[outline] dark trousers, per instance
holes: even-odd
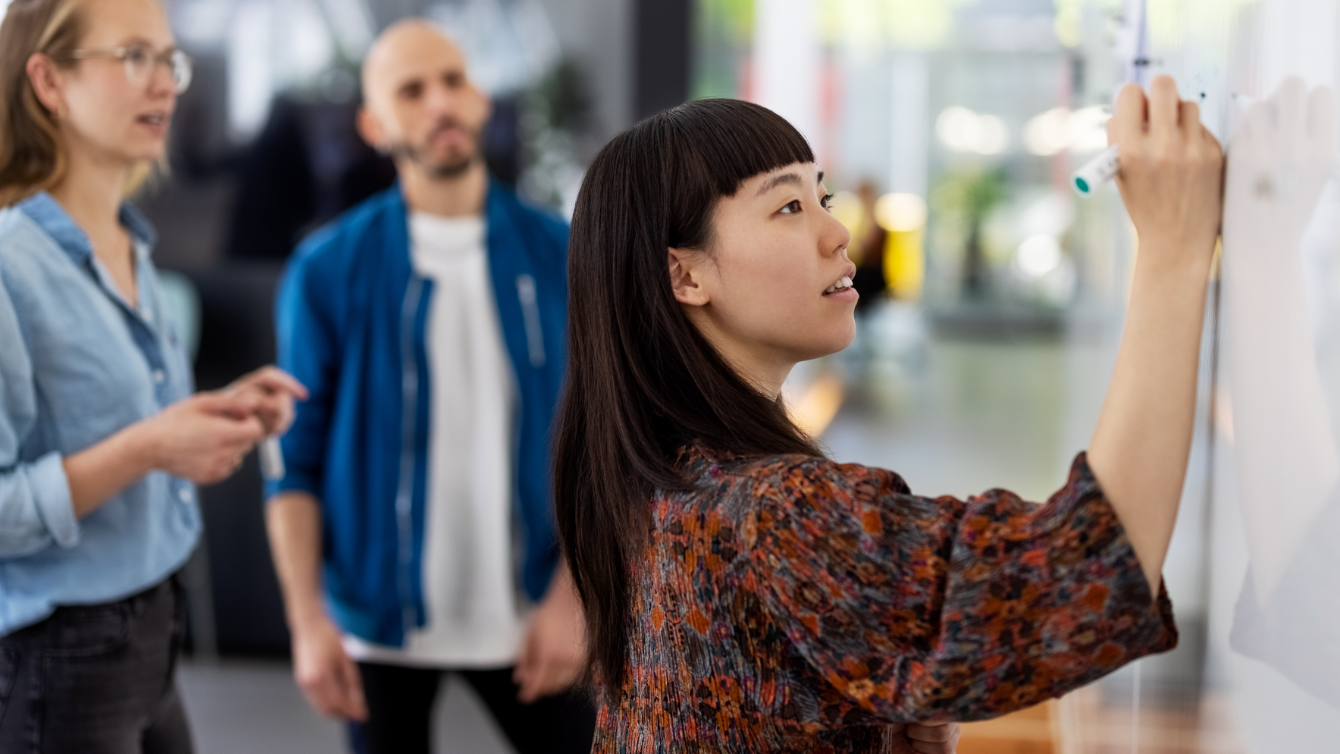
[[[432,710],[443,675],[453,672],[467,682],[489,710],[499,728],[519,754],[590,754],[594,732],[596,711],[584,694],[572,693],[548,697],[531,704],[521,704],[516,698],[518,687],[512,680],[512,669],[447,671],[367,663],[359,663],[369,717],[367,722],[350,724],[351,745],[356,754],[429,754]]]
[[[62,607],[44,621],[0,638],[0,754],[189,754],[194,750],[185,714],[173,676],[183,630],[182,593],[174,578],[130,598],[102,605]]]

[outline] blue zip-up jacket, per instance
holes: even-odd
[[[267,484],[267,497],[288,489],[311,492],[322,508],[324,585],[333,616],[343,630],[377,644],[402,647],[407,629],[426,625],[422,578],[431,385],[423,334],[434,284],[412,271],[406,205],[398,185],[363,202],[305,240],[290,262],[279,290],[276,312],[279,365],[308,387],[310,399],[297,405],[295,423],[281,441],[287,475]],[[520,403],[514,438],[514,517],[520,544],[519,582],[532,601],[543,598],[558,559],[552,504],[550,464],[551,423],[565,371],[566,263],[568,228],[564,222],[523,204],[513,193],[491,181],[485,205],[488,262],[505,346],[514,368]]]

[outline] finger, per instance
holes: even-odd
[[[239,382],[260,387],[271,393],[285,393],[304,400],[309,396],[306,388],[295,378],[274,366],[266,366],[242,378]]]
[[[517,697],[518,701],[524,704],[530,704],[536,701],[539,697],[539,691],[541,684],[541,679],[539,673],[530,673],[523,677],[522,682],[518,690]]]
[[[266,436],[264,423],[253,414],[237,419],[219,419],[227,423],[223,432],[225,436],[224,442],[245,452]]]
[[[1178,128],[1179,104],[1179,96],[1172,78],[1164,74],[1155,78],[1150,86],[1149,97],[1149,111],[1150,133],[1156,135],[1169,136]]]
[[[535,682],[537,656],[535,632],[533,626],[522,643],[522,647],[517,659],[513,674],[513,682],[518,685],[518,699],[525,701],[523,696],[527,690],[531,688]]]
[[[270,396],[263,398],[257,403],[254,413],[266,426],[273,434],[273,427],[281,421],[290,412],[291,400],[286,394],[281,396]]]
[[[1134,138],[1142,132],[1146,116],[1146,96],[1137,84],[1127,84],[1118,93],[1113,115],[1108,124],[1110,142],[1117,143],[1125,139]]]
[[[327,675],[315,680],[310,680],[302,686],[304,693],[312,707],[320,714],[327,717],[337,718],[342,716],[338,699],[338,694],[333,679]]]
[[[532,703],[543,696],[543,691],[549,683],[549,678],[552,672],[552,661],[536,652],[534,658],[524,677],[518,692],[518,700],[527,704]]]
[[[1192,101],[1181,101],[1179,104],[1179,121],[1180,127],[1184,133],[1190,136],[1198,136],[1203,129],[1200,118],[1200,112],[1198,104]]]
[[[360,673],[356,664],[345,654],[341,659],[340,675],[341,675],[345,701],[344,710],[348,719],[360,721],[365,721],[368,716],[365,697],[362,686]]]
[[[1326,155],[1333,159],[1337,148],[1337,108],[1335,94],[1330,87],[1320,86],[1313,89],[1309,96],[1308,111],[1308,133],[1312,141],[1322,149]]]
[[[191,399],[201,411],[219,416],[242,417],[252,414],[257,408],[259,397],[242,392],[203,392],[197,394]]]

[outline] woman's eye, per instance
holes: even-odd
[[[778,211],[784,214],[795,214],[801,212],[801,204],[799,200],[793,200]]]
[[[126,50],[126,61],[132,65],[141,65],[147,62],[150,54],[147,49],[140,47],[133,47]]]

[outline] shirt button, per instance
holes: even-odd
[[[153,379],[156,384],[163,384],[166,378],[165,371],[158,369],[153,371],[152,375]]]
[[[178,495],[180,501],[184,503],[189,503],[191,500],[191,493],[188,487],[184,486],[179,488]]]

